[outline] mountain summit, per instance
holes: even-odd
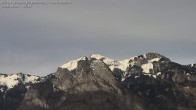
[[[0,74],[0,110],[196,110],[196,68],[195,64],[187,65],[183,65],[173,62],[168,58],[155,52],[145,54],[118,61],[99,54],[92,54],[89,58],[84,56],[66,63],[58,67],[57,71],[44,77],[22,74],[24,73],[6,74]]]

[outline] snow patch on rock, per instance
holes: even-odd
[[[151,62],[157,61],[157,62],[161,59],[159,58],[155,58],[148,61]]]
[[[157,76],[155,75],[151,75],[156,79]]]
[[[140,67],[142,68],[144,73],[150,73],[150,69],[153,69],[153,64],[151,63],[146,63],[148,64],[144,64]]]
[[[161,72],[159,72],[156,74],[157,76],[161,75]]]
[[[142,65],[141,68],[142,68],[144,73],[150,73],[150,70],[153,70],[153,62],[156,61],[158,62],[160,59],[161,58],[155,58],[147,61],[149,62],[147,63]]]
[[[31,83],[29,82],[33,83],[37,83],[39,81],[37,81],[39,77],[38,76],[30,75],[25,75],[25,82],[27,83]]]
[[[116,68],[123,70],[121,71],[126,71],[126,70],[129,65],[129,61],[130,59],[123,60],[121,61],[117,61],[112,59],[99,54],[93,54],[92,53],[91,58],[95,58],[95,59],[103,61],[106,65],[108,65],[112,72],[113,71],[115,67]]]
[[[108,65],[111,70],[112,70],[117,66],[119,65],[119,62],[112,59],[99,54],[92,54],[90,58],[95,58],[95,59],[103,61],[106,65]]]
[[[126,60],[119,61],[121,65],[119,67],[121,70],[126,71],[126,70],[129,66],[129,63],[130,59],[124,59]]]

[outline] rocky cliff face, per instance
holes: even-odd
[[[147,54],[120,61],[116,61],[98,54],[93,54],[90,58],[84,57],[71,61],[59,67],[55,73],[50,74],[45,77],[41,77],[21,74],[13,74],[9,75],[3,74],[0,75],[0,109],[3,110],[196,110],[196,67],[194,64],[190,65],[181,65],[171,61],[167,58],[157,53],[147,53]]]

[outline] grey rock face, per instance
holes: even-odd
[[[112,73],[109,69],[108,66],[101,61],[95,60],[93,61],[87,60],[83,61],[79,61],[78,64],[77,68],[71,71],[69,71],[66,69],[59,68],[57,72],[53,74],[46,79],[47,81],[42,82],[32,86],[27,92],[23,101],[21,105],[18,109],[19,110],[24,110],[31,106],[32,110],[42,110],[46,109],[53,110],[55,109],[62,110],[70,109],[75,110],[83,110],[81,109],[90,110],[102,110],[109,109],[120,110],[121,106],[123,108],[124,106],[121,100],[122,100],[121,95],[122,97],[122,91],[119,84],[116,80]]]
[[[124,61],[120,62],[98,55],[96,55],[92,58],[83,57],[65,64],[57,69],[57,71],[43,78],[39,78],[39,81],[32,83],[25,83],[25,77],[17,84],[13,87],[7,84],[0,83],[0,109],[3,110],[196,110],[196,70],[194,65],[181,65],[171,61],[167,58],[157,53],[147,53],[147,54],[134,57]],[[20,74],[20,77],[26,75]],[[5,80],[0,79],[0,82]]]

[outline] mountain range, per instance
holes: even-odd
[[[0,74],[0,110],[196,110],[196,64],[184,65],[179,64],[172,61],[168,58],[156,52],[146,53],[146,54],[133,57],[120,61],[109,58],[99,54],[93,54],[89,57],[82,56],[79,58],[66,63],[58,67],[56,72],[43,77],[21,73],[5,74]]]

